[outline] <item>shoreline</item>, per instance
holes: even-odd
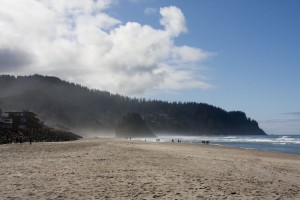
[[[183,141],[181,143],[175,142],[173,144],[180,144],[195,145],[204,145],[214,147],[226,148],[230,148],[242,150],[259,151],[269,153],[277,153],[281,154],[281,153],[285,154],[298,155],[300,156],[300,153],[292,152],[283,151],[269,150],[260,149],[254,148],[250,148],[235,146],[225,145],[213,143],[206,144],[198,143],[194,143]],[[146,143],[147,142],[158,143],[168,143],[172,144],[173,143],[169,141],[158,141],[160,142],[152,141],[148,141],[147,139]],[[133,138],[131,141],[135,141],[145,142],[144,140],[136,139]],[[107,139],[114,139],[112,138],[106,138]],[[121,140],[123,138],[117,138]],[[101,138],[97,138],[97,139],[101,139]],[[123,140],[126,141],[128,140],[126,140],[124,139]],[[81,140],[85,138],[80,139]],[[102,138],[102,139],[106,139],[104,138]]]
[[[0,188],[0,196],[5,199],[11,198],[16,199],[300,199],[300,155],[280,152],[253,150],[202,144],[175,143],[169,142],[150,142],[110,138],[108,139],[83,139],[76,141],[64,142],[39,143],[15,145],[0,145]]]
[[[174,143],[167,141],[145,141],[133,138],[132,140],[120,138],[112,137],[103,137],[101,138],[81,138],[77,140],[71,141],[60,141],[42,142],[44,141],[33,142],[32,144],[51,144],[58,143],[56,144],[75,142],[81,141],[85,141],[94,142],[102,140],[109,140],[121,142],[127,142],[143,144],[143,143],[164,144],[182,145],[198,147],[216,148],[220,150],[224,149],[240,151],[247,151],[251,152],[255,155],[264,156],[270,156],[276,158],[280,158],[284,159],[291,156],[291,157],[295,157],[295,159],[300,159],[300,154],[296,153],[280,151],[265,150],[252,148],[248,148],[235,146],[231,146],[216,144],[211,143],[209,144],[183,142],[181,143],[174,142]],[[18,143],[0,144],[0,148],[1,146],[20,145],[29,145],[29,142],[25,142],[21,144]]]
[[[168,144],[192,146],[196,147],[200,147],[206,148],[204,147],[211,148],[215,148],[219,150],[226,149],[230,150],[243,151],[249,151],[249,153],[251,152],[256,155],[262,155],[266,156],[279,157],[284,159],[287,155],[293,157],[294,155],[296,159],[300,159],[300,155],[299,153],[295,153],[279,151],[264,150],[252,148],[239,147],[235,146],[230,146],[217,144],[209,143],[211,144],[207,144],[197,143],[199,144],[194,143],[184,142],[180,143],[174,142],[174,143],[167,141],[159,141],[161,142],[149,141],[136,140],[132,139],[134,140],[128,140],[128,143],[129,142],[147,143],[145,142],[154,143]],[[119,139],[122,141],[127,141],[127,140],[125,140]],[[109,139],[111,138],[106,138]]]
[[[176,144],[178,139],[184,143],[196,144],[200,144],[204,141],[209,141],[210,146],[211,145],[229,147],[244,149],[253,149],[265,151],[280,152],[296,154],[300,154],[300,136],[296,135],[289,135],[291,136],[283,135],[277,135],[276,137],[272,137],[240,136],[230,136],[226,137],[220,136],[201,136],[193,137],[181,136],[169,137],[171,136],[164,137],[166,136],[158,137],[163,141],[161,142],[168,141],[175,139]],[[138,138],[138,140],[145,140],[142,138]],[[153,139],[149,141],[154,141]]]

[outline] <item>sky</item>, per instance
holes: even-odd
[[[227,0],[67,0],[0,0],[0,74],[24,75],[37,74],[56,76],[62,79],[81,84],[90,88],[99,89],[130,96],[171,101],[183,101],[204,102],[224,109],[228,111],[237,110],[244,111],[249,117],[258,121],[261,128],[269,134],[300,134],[300,65],[300,11],[300,0]]]

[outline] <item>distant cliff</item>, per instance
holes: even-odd
[[[158,100],[153,100],[137,99],[110,93],[105,91],[92,90],[77,84],[67,82],[54,77],[36,75],[15,77],[6,75],[0,76],[0,106],[5,110],[30,110],[38,114],[43,121],[50,126],[73,131],[76,130],[90,130],[105,131],[109,132],[114,131],[122,117],[128,113],[137,113],[142,116],[147,126],[151,130],[155,133],[167,133],[181,135],[259,135],[265,134],[263,130],[259,128],[258,123],[254,120],[247,118],[246,114],[240,111],[236,111],[228,112],[222,109],[208,104],[191,102],[175,102],[171,103]]]

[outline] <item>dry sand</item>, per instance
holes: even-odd
[[[115,139],[96,139],[94,140],[82,140],[74,142],[52,143],[35,143],[31,146],[27,143],[21,145],[17,144],[0,145],[0,199],[300,199],[300,155],[228,148],[201,144],[197,145],[170,143],[157,143],[119,140]]]

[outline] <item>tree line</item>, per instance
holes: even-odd
[[[137,113],[141,115],[151,130],[155,133],[172,133],[190,135],[215,134],[217,135],[250,134],[265,134],[256,121],[247,117],[246,114],[240,111],[233,111],[229,112],[215,106],[203,103],[189,102],[169,102],[158,100],[147,100],[143,98],[132,98],[117,94],[111,94],[110,92],[90,89],[81,85],[61,80],[55,77],[37,75],[25,76],[20,76],[0,75],[0,107],[7,110],[29,110],[39,114],[39,117],[48,124],[55,127],[73,130],[75,129],[114,130],[119,121],[128,113]]]

